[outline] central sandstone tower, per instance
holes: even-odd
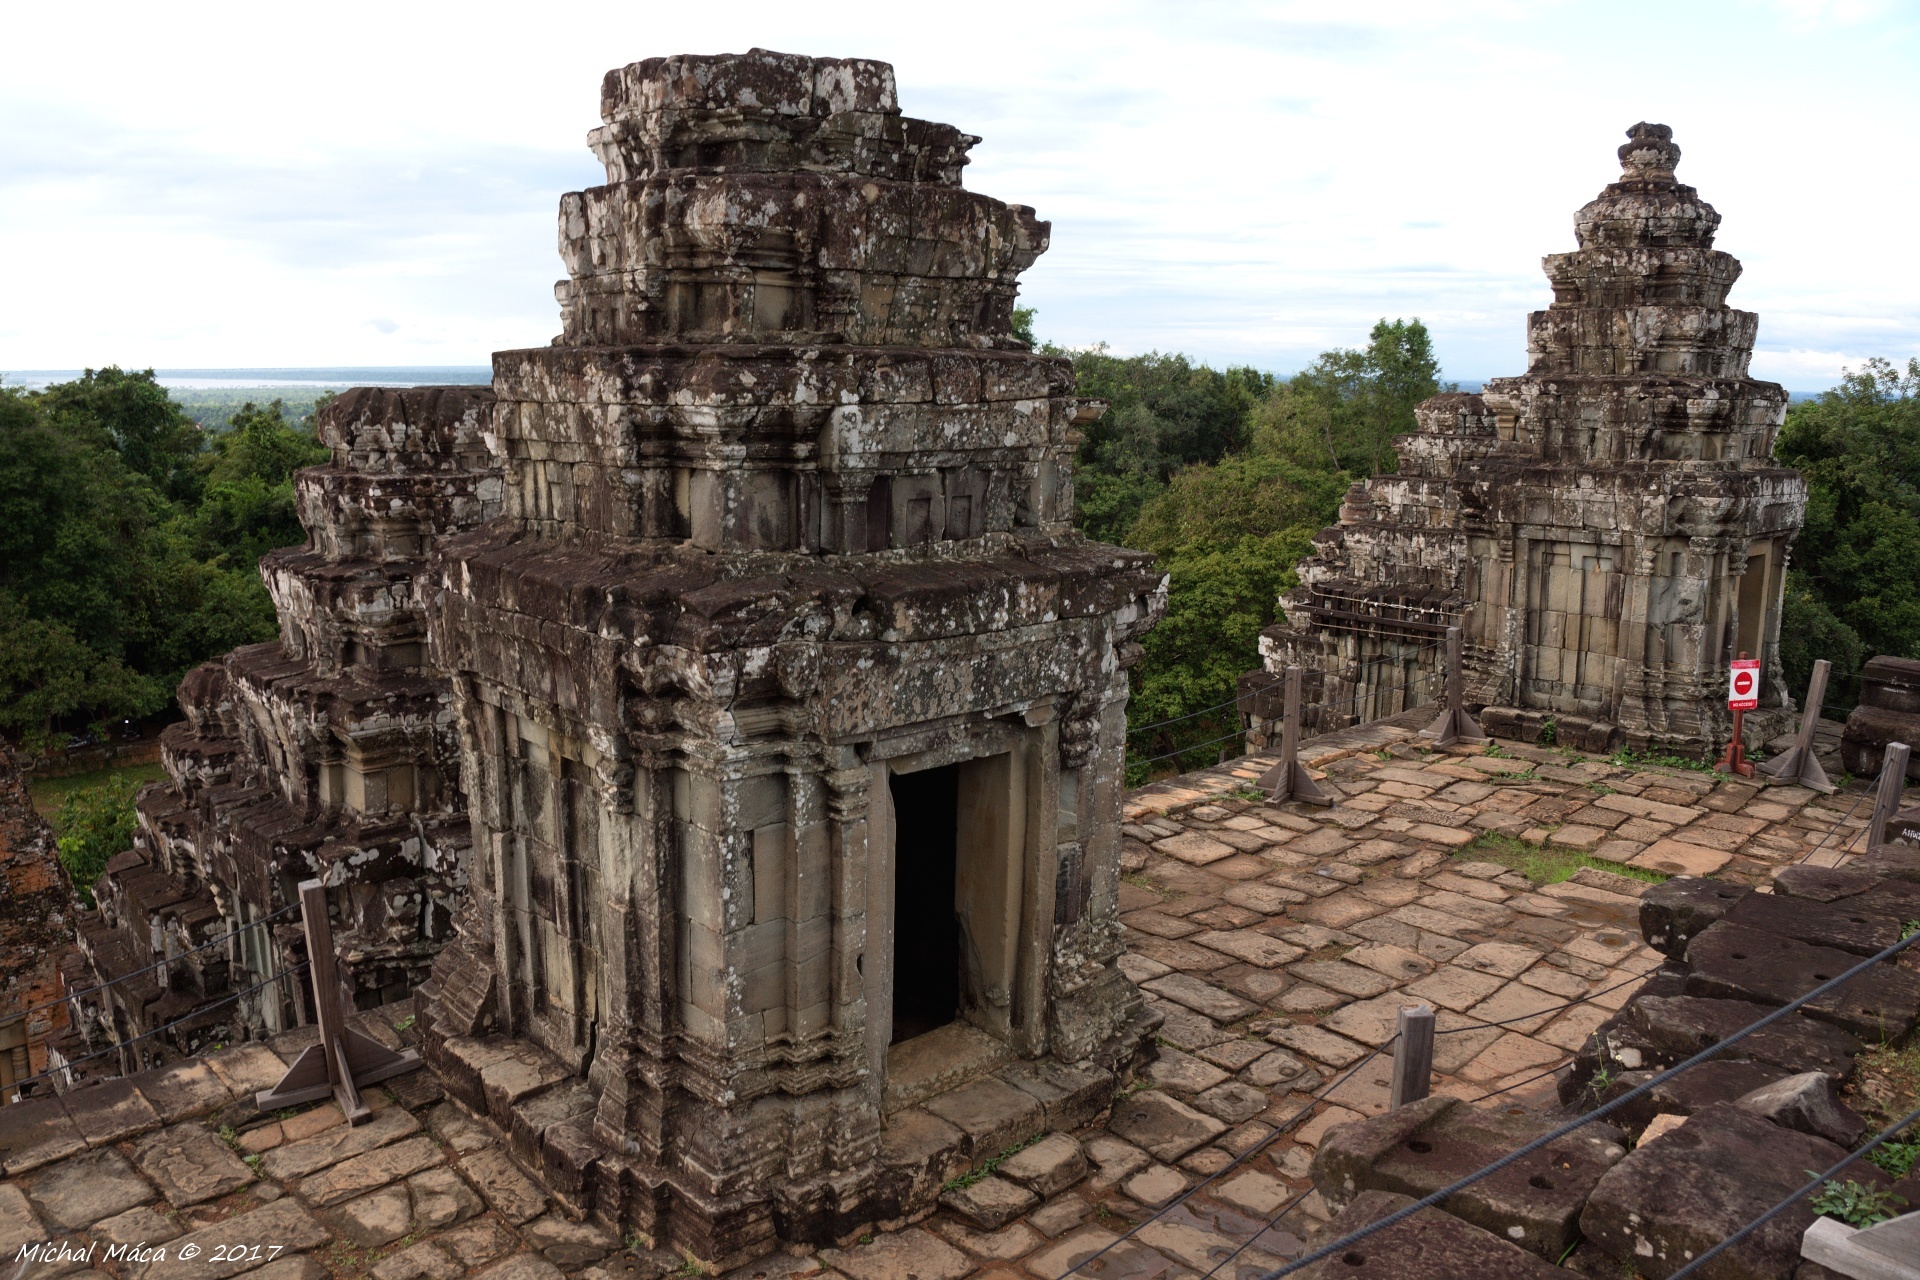
[[[609,182],[560,202],[563,333],[548,347],[496,354],[493,447],[507,478],[503,518],[443,545],[430,646],[455,691],[474,844],[471,896],[422,1004],[428,1053],[457,1099],[501,1126],[518,1158],[569,1205],[710,1260],[745,1259],[784,1238],[825,1241],[928,1204],[945,1175],[907,1187],[891,1163],[916,1104],[945,1089],[991,1085],[1064,1122],[1068,1094],[1099,1104],[1151,1025],[1137,993],[1114,966],[1126,670],[1165,599],[1149,558],[1074,534],[1069,457],[1098,405],[1077,398],[1071,368],[1009,335],[1018,275],[1047,247],[1048,223],[960,185],[972,136],[900,115],[889,65],[754,51],[741,56],[651,58],[607,74],[592,144]]]

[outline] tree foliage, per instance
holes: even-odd
[[[1792,405],[1776,446],[1776,459],[1801,471],[1809,486],[1806,524],[1795,545],[1782,618],[1781,654],[1790,688],[1803,688],[1815,658],[1833,661],[1837,680],[1828,705],[1849,705],[1854,697],[1851,679],[1867,657],[1883,654],[1920,659],[1920,486],[1920,359],[1910,359],[1904,370],[1884,359],[1873,359],[1817,399]]]
[[[177,408],[152,374],[108,367],[36,394],[0,389],[0,730],[42,748],[63,732],[158,712],[188,668],[234,646],[274,636],[274,611],[257,574],[257,560],[266,550],[302,541],[293,506],[292,471],[327,457],[310,433],[286,421],[281,404],[237,410],[232,429],[209,437]]]
[[[53,818],[58,859],[80,893],[91,903],[91,890],[110,858],[131,847],[136,828],[134,801],[141,783],[132,777],[114,777],[99,785],[75,789],[66,795]]]
[[[1042,348],[1071,358],[1082,394],[1108,399],[1110,408],[1087,432],[1076,459],[1076,522],[1091,537],[1152,551],[1170,577],[1167,616],[1144,639],[1145,656],[1133,670],[1131,776],[1137,783],[1150,772],[1209,764],[1223,746],[1231,749],[1240,718],[1232,704],[1239,675],[1259,665],[1258,634],[1277,619],[1279,594],[1297,583],[1294,566],[1310,552],[1312,535],[1335,518],[1341,497],[1354,479],[1393,468],[1392,440],[1414,429],[1413,406],[1442,389],[1430,335],[1418,318],[1378,322],[1363,349],[1327,351],[1291,380],[1243,367],[1216,370],[1178,355],[1113,356],[1104,346],[1076,352]],[[1173,753],[1173,759],[1149,766],[1150,758]],[[1032,314],[1018,317],[1030,336]]]

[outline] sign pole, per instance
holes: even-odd
[[[1740,651],[1738,659],[1732,663],[1729,678],[1728,706],[1733,712],[1732,736],[1716,768],[1738,776],[1753,776],[1756,767],[1744,758],[1743,728],[1744,712],[1757,707],[1760,678],[1760,662],[1750,659],[1746,651]]]

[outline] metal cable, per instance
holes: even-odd
[[[67,1003],[78,998],[94,994],[131,979],[168,966],[189,956],[200,953],[300,908],[299,903],[295,903],[188,950],[93,987],[71,992],[64,996],[35,1005],[5,1017],[21,1016]]]
[[[1583,1004],[1626,986],[1642,983],[1647,980],[1647,973],[1642,972],[1613,985],[1537,1011],[1506,1019],[1434,1031],[1436,1037],[1449,1034],[1456,1034],[1506,1026],[1562,1012],[1577,1005]]]
[[[1237,730],[1232,733],[1185,747],[1165,754],[1131,761],[1136,764],[1149,764],[1179,756],[1191,751],[1231,740],[1243,738],[1246,730]]]
[[[1810,849],[1793,865],[1802,865],[1817,853],[1845,822],[1851,819],[1865,798],[1876,790],[1881,776],[1885,770],[1884,759],[1881,769],[1863,792],[1856,796],[1853,804],[1845,814],[1835,820],[1821,840]],[[1873,842],[1870,836],[1869,845]]]
[[[1137,1233],[1182,1205],[1204,1188],[1254,1157],[1313,1111],[1314,1104],[1323,1100],[1397,1040],[1398,1032],[1383,1045],[1374,1049],[1341,1076],[1327,1084],[1293,1115],[1258,1142],[1228,1164],[1169,1202],[1111,1242],[1061,1274],[1062,1280],[1134,1237]]]
[[[1620,983],[1592,992],[1560,1005],[1514,1019],[1509,1019],[1498,1022],[1477,1024],[1470,1027],[1463,1027],[1435,1031],[1436,1036],[1460,1032],[1480,1030],[1504,1025],[1562,1011],[1567,1008],[1589,1001],[1609,992],[1631,984],[1645,981],[1645,975],[1637,975]],[[1215,1266],[1202,1280],[1209,1280],[1221,1267],[1228,1264],[1261,1235],[1277,1226],[1281,1219],[1314,1189],[1310,1186],[1305,1190],[1301,1191],[1280,1207],[1262,1229],[1251,1236],[1248,1241],[1244,1242],[1231,1254]],[[1374,1056],[1384,1051],[1398,1040],[1400,1034],[1396,1032],[1394,1036],[1370,1054],[1348,1073],[1348,1077],[1361,1068]],[[1494,1092],[1498,1093],[1521,1087],[1542,1077],[1537,1075]],[[1264,1147],[1279,1134],[1275,1133],[1247,1153],[1249,1157]],[[1561,1067],[1557,1066],[1542,1074],[1551,1075],[1558,1071]],[[1473,1101],[1481,1101],[1496,1094],[1488,1094]],[[1234,1166],[1230,1166],[1221,1173],[1229,1171]],[[1198,1191],[1201,1187],[1196,1187],[1192,1191]],[[1181,1203],[1188,1197],[1182,1196]]]
[[[289,976],[297,974],[309,967],[310,961],[303,961],[252,986],[200,1007],[190,1014],[120,1042],[107,1049],[69,1061],[61,1067],[14,1081],[5,1087],[10,1090],[17,1090],[20,1086],[51,1077],[87,1062],[118,1053],[127,1046],[137,1043],[194,1020],[211,1010],[236,1002],[244,996]]]
[[[1232,706],[1236,706],[1247,700],[1248,695],[1236,695],[1233,699],[1205,708],[1168,719],[1136,727],[1129,727],[1126,732],[1129,736],[1181,722]],[[1414,681],[1379,692],[1390,692],[1410,687],[1419,681],[1441,673],[1429,672],[1416,677]],[[1412,658],[1441,646],[1441,642],[1433,642],[1415,651]]]
[[[1263,1274],[1258,1280],[1277,1280],[1338,1252],[1424,1208],[1433,1207],[1484,1178],[1642,1096],[1660,1084],[1714,1057],[1727,1047],[1793,1013],[1817,997],[1840,986],[1920,941],[1920,932],[1896,942],[1889,947],[1678,1064],[1663,1071],[1616,1098],[1528,1143],[1449,1185],[1321,1247],[1279,1269]]]
[[[1672,1274],[1668,1280],[1678,1280],[1695,1272],[1707,1262],[1738,1243],[1767,1222],[1789,1209],[1870,1150],[1880,1145],[1915,1121],[1920,1119],[1920,1106],[1901,1119],[1858,1149],[1847,1154],[1844,1158],[1795,1192]]]

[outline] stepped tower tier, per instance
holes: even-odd
[[[485,387],[350,390],[318,410],[314,422],[333,459],[295,476],[296,506],[309,541],[265,555],[260,568],[280,619],[281,640],[239,649],[190,673],[177,694],[186,717],[162,735],[165,779],[139,796],[136,846],[113,859],[96,887],[99,908],[80,923],[80,943],[100,983],[262,920],[297,900],[296,883],[315,876],[327,883],[343,980],[360,1008],[399,999],[425,979],[465,889],[469,842],[453,708],[446,684],[425,667],[424,560],[439,539],[496,515],[502,502],[500,474],[485,446],[494,397]],[[121,1042],[212,1004],[164,1041],[148,1038],[127,1065],[307,1022],[312,1017],[303,985],[290,981],[227,1000],[299,963],[305,949],[295,915],[94,996],[89,1022],[107,1043]]]
[[[1575,216],[1578,249],[1543,260],[1555,300],[1528,318],[1528,373],[1487,383],[1479,395],[1438,395],[1417,410],[1418,431],[1396,442],[1399,471],[1356,484],[1282,603],[1286,619],[1262,635],[1263,670],[1244,677],[1257,745],[1277,731],[1277,677],[1290,664],[1306,668],[1310,723],[1327,729],[1397,711],[1434,693],[1435,640],[1450,624],[1464,627],[1468,697],[1491,732],[1535,738],[1551,719],[1558,741],[1597,750],[1620,745],[1704,754],[1727,739],[1726,663],[1743,651],[1766,662],[1761,711],[1747,715],[1748,733],[1759,742],[1783,730],[1792,704],[1782,686],[1777,642],[1788,552],[1803,519],[1807,491],[1799,475],[1770,461],[1788,397],[1782,387],[1747,376],[1758,317],[1725,305],[1741,265],[1713,244],[1721,216],[1673,174],[1680,154],[1668,126],[1640,123],[1619,151],[1623,174]]]
[[[1069,362],[1034,353],[1009,333],[1018,275],[1047,247],[1048,226],[1027,209],[964,190],[959,178],[974,137],[901,115],[886,63],[755,52],[651,59],[609,73],[591,142],[609,181],[560,201],[563,331],[550,347],[496,354],[493,447],[506,474],[502,518],[440,543],[428,659],[453,682],[475,853],[471,896],[421,1005],[427,1053],[456,1099],[509,1134],[517,1157],[568,1205],[725,1267],[787,1239],[826,1242],[929,1207],[946,1177],[915,1144],[948,1127],[915,1104],[957,1085],[998,1091],[1060,1124],[1108,1095],[1153,1023],[1119,969],[1118,854],[1127,670],[1165,599],[1149,558],[1074,534],[1070,454],[1098,405],[1077,397]]]

